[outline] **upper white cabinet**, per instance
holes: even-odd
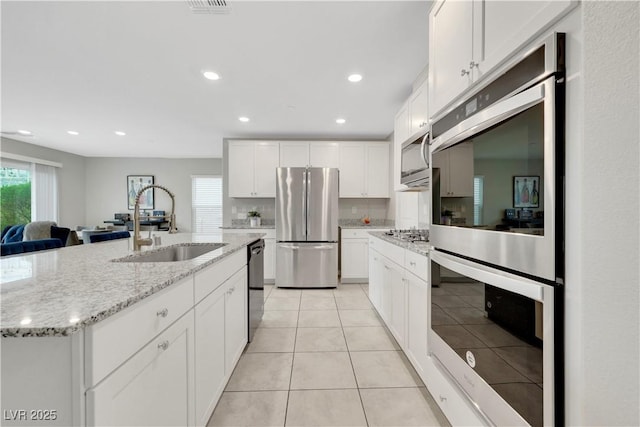
[[[389,198],[389,144],[385,142],[345,142],[339,144],[340,190],[340,198]]]
[[[401,155],[402,145],[408,138],[411,133],[409,106],[409,101],[406,101],[396,115],[394,122],[394,129],[393,156],[394,160],[393,173],[393,187],[394,191],[403,191],[409,188],[405,185],[400,182],[401,175]]]
[[[276,189],[275,170],[279,165],[279,146],[278,142],[254,141],[229,141],[228,165],[229,197],[275,197]]]
[[[280,167],[328,167],[335,168],[339,167],[339,154],[338,143],[334,142],[305,142],[289,141],[280,143]]]
[[[429,111],[432,117],[436,115],[462,93],[465,89],[491,71],[534,37],[552,25],[555,21],[578,2],[567,0],[550,0],[509,2],[490,0],[457,1],[453,0],[438,0],[431,10],[429,20]]]
[[[433,168],[440,168],[440,197],[473,197],[474,160],[473,147],[470,143],[461,143],[438,154],[438,156],[433,156]]]
[[[410,136],[424,129],[428,124],[428,80],[424,80],[421,85],[415,89],[409,99],[410,125]]]

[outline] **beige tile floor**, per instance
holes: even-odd
[[[332,290],[299,290],[265,287],[265,310],[263,320],[253,340],[246,348],[209,422],[208,426],[450,426],[447,421],[370,303],[367,296],[367,285],[347,284]]]

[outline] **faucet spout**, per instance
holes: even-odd
[[[169,219],[169,233],[172,234],[177,233],[177,229],[175,225],[175,195],[165,187],[157,184],[152,184],[144,187],[139,190],[136,196],[134,210],[134,226],[133,247],[134,251],[139,251],[142,246],[149,246],[153,243],[151,238],[144,239],[140,235],[140,216],[139,207],[141,195],[147,190],[153,188],[158,188],[164,190],[171,198],[172,204],[171,213]]]

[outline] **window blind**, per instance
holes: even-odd
[[[34,165],[32,196],[32,220],[37,221],[58,221],[58,192],[57,167],[35,163]]]
[[[209,233],[218,231],[222,224],[222,177],[216,176],[192,176],[192,232],[197,233]]]

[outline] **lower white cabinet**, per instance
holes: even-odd
[[[103,426],[141,426],[145,425],[164,426],[194,426],[193,400],[191,399],[194,374],[192,359],[194,342],[193,325],[193,312],[190,311],[170,326],[96,386],[86,392],[87,404],[87,424]]]
[[[242,352],[247,342],[248,334],[248,323],[247,308],[248,310],[247,293],[248,289],[247,280],[247,268],[243,269],[230,278],[226,283],[225,306],[225,338],[224,342],[225,354],[225,371],[227,375],[230,375]]]
[[[407,292],[407,320],[406,343],[405,347],[408,358],[421,376],[424,377],[428,356],[427,340],[429,320],[430,290],[428,281],[422,279],[407,271],[404,278]]]
[[[225,302],[227,291],[226,286],[221,286],[195,306],[195,336],[196,340],[195,353],[195,393],[196,401],[195,408],[197,425],[205,425],[214,409],[217,402],[223,391],[225,384],[225,352],[220,344],[225,342]]]
[[[195,398],[196,425],[204,426],[212,414],[228,380],[247,342],[248,329],[247,322],[247,268],[245,265],[195,306]],[[204,274],[196,274],[195,285],[199,287],[199,280],[207,280],[208,276],[205,269]]]
[[[390,309],[388,326],[400,347],[404,349],[406,340],[405,337],[406,326],[405,328],[407,310],[406,305],[406,289],[403,269],[391,261],[385,261],[384,266],[386,271],[385,280],[385,285],[390,288],[389,294],[391,298]]]
[[[342,228],[341,233],[341,242],[340,246],[341,252],[341,282],[346,283],[351,282],[353,283],[366,282],[369,276],[369,232],[376,231],[386,231],[386,229],[356,228]]]

